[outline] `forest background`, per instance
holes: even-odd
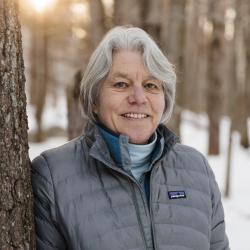
[[[0,239],[0,249],[12,249],[26,245],[32,249],[34,234],[31,207],[32,198],[30,192],[29,173],[28,140],[31,147],[45,142],[50,138],[61,136],[66,140],[74,138],[82,132],[85,122],[80,112],[78,101],[80,80],[91,53],[108,29],[117,25],[133,25],[145,29],[157,42],[175,67],[177,74],[177,99],[173,118],[168,126],[184,139],[181,129],[182,124],[189,122],[197,131],[201,128],[207,130],[207,140],[205,154],[216,156],[225,155],[225,171],[222,192],[224,196],[230,198],[231,190],[230,184],[232,168],[232,158],[234,147],[233,135],[237,133],[239,146],[249,158],[250,74],[250,0],[121,0],[19,0],[19,7],[16,0],[0,0],[0,6],[1,106],[1,131],[0,136],[1,170],[0,226],[3,230]],[[49,123],[48,119],[57,120],[48,116],[47,112],[53,109],[65,110],[65,117],[59,117],[57,122]],[[25,104],[24,83],[27,99],[30,127],[26,138],[27,125]],[[223,133],[221,123],[225,116],[228,122],[227,133]],[[227,137],[225,151],[221,152],[222,134]],[[7,96],[12,98],[7,103]],[[59,119],[66,119],[65,124]],[[24,67],[26,82],[23,74]],[[22,54],[25,60],[23,65]],[[193,113],[187,116],[187,112]]]

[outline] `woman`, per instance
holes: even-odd
[[[195,150],[179,143],[175,135],[161,124],[170,119],[174,104],[176,76],[172,66],[149,35],[139,28],[115,27],[105,36],[91,57],[82,80],[81,89],[81,103],[89,122],[84,135],[60,147],[44,152],[33,161],[33,186],[35,202],[35,212],[37,243],[37,249],[104,250],[152,249],[181,250],[229,250],[225,229],[223,210],[219,191],[213,174],[205,158]]]

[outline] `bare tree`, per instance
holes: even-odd
[[[143,28],[158,42],[160,42],[161,28],[161,21],[162,15],[159,13],[162,13],[163,7],[163,1],[161,0],[150,1],[152,0],[146,0],[145,5],[143,9],[143,16],[145,16],[146,17],[142,19],[146,21],[144,21]]]
[[[82,115],[80,105],[79,99],[80,93],[80,84],[82,76],[82,75],[81,71],[78,71],[75,76],[74,81],[74,83],[67,88],[67,100],[68,120],[68,139],[70,140],[77,137],[78,136],[82,133],[86,124],[86,121]]]
[[[209,86],[207,90],[207,111],[209,119],[209,146],[208,153],[214,155],[219,154],[219,125],[221,113],[222,102],[222,98],[223,74],[225,74],[224,61],[225,54],[224,53],[225,40],[224,35],[224,31],[225,25],[224,21],[225,9],[225,1],[221,0],[209,0],[209,6],[208,17],[210,21],[212,26],[212,30],[210,39],[209,44],[208,69],[207,73],[208,78]]]
[[[30,61],[29,66],[29,71],[30,75],[29,80],[30,80],[29,89],[30,103],[34,106],[35,110],[35,115],[37,127],[35,134],[35,141],[40,142],[44,140],[45,136],[42,125],[42,118],[46,99],[47,91],[48,93],[49,71],[50,66],[49,57],[49,50],[48,52],[49,44],[49,36],[48,32],[49,24],[49,19],[45,12],[40,15],[36,15],[35,16],[33,12],[32,19],[30,18],[29,29],[31,34],[29,56]]]
[[[236,12],[236,16],[234,24],[234,38],[230,44],[228,49],[230,56],[227,64],[231,65],[228,71],[228,77],[227,82],[231,82],[228,86],[230,98],[229,99],[229,112],[232,122],[232,131],[236,130],[240,132],[241,138],[241,145],[246,148],[248,148],[249,144],[247,126],[247,120],[249,116],[249,100],[250,96],[249,91],[249,87],[250,83],[247,74],[250,65],[248,56],[249,50],[249,28],[248,26],[250,22],[249,13],[250,13],[249,8],[250,5],[248,1],[240,0],[233,0],[233,7]]]
[[[207,5],[208,0],[199,1],[191,0],[187,1],[186,8],[186,29],[185,36],[184,77],[184,95],[183,106],[188,109],[194,112],[204,112],[206,107],[206,93],[207,77],[206,70],[207,72],[208,41],[208,37],[209,33],[207,17]]]
[[[241,137],[241,145],[246,148],[250,147],[250,145],[248,137],[248,130],[247,121],[250,116],[250,62],[250,50],[249,46],[250,42],[250,28],[249,30],[250,24],[250,2],[247,0],[240,0],[242,1],[241,8],[241,13],[238,13],[241,17],[243,29],[243,37],[245,52],[245,62],[244,85],[241,97],[242,102],[242,107],[241,120],[242,122],[240,127]]]
[[[173,1],[165,1],[165,7],[168,14],[162,13],[161,38],[162,49],[166,52],[170,60],[175,66],[177,73],[178,77],[177,86],[177,90],[176,107],[174,111],[174,115],[170,122],[169,126],[179,135],[180,133],[181,111],[183,109],[184,97],[184,67],[185,29],[185,20],[186,14],[185,9],[186,5],[186,1],[178,0]]]
[[[104,8],[103,4],[101,0],[91,0],[90,2],[89,0],[91,19],[91,23],[90,27],[91,31],[90,35],[91,37],[92,46],[95,48],[98,44],[102,38],[106,31],[106,20],[105,15]]]
[[[83,116],[81,112],[79,100],[80,92],[80,84],[82,76],[82,72],[80,70],[75,73],[74,81],[73,79],[72,83],[67,87],[67,98],[68,120],[68,139],[72,139],[78,136],[83,132],[86,121]],[[86,66],[90,55],[92,50],[96,47],[102,38],[106,31],[106,19],[103,2],[100,0],[92,0],[88,2],[91,16],[89,27],[89,37],[84,40],[85,46],[85,55],[82,61],[82,65],[83,71]]]
[[[121,0],[115,0],[114,3],[114,24],[117,25],[124,25],[131,24],[135,26],[142,27],[143,23],[143,0],[136,0],[138,1],[130,0],[125,0],[127,1]]]
[[[22,53],[20,28],[17,11],[17,2],[14,0],[2,0],[0,3],[0,84],[1,91],[0,98],[0,156],[0,225],[1,230],[0,239],[0,244],[1,250],[24,249],[35,249],[34,244],[34,233],[32,207],[32,197],[30,177],[30,163],[28,155],[28,149],[26,103],[26,99],[24,89],[25,78],[24,77],[24,67]]]
[[[233,25],[235,31],[228,40],[226,44],[226,67],[227,72],[226,76],[227,84],[227,93],[228,97],[226,101],[226,104],[228,107],[227,113],[231,119],[228,137],[227,157],[226,160],[226,172],[225,181],[224,196],[229,198],[231,187],[231,180],[233,148],[233,130],[235,129],[235,125],[237,120],[236,115],[238,107],[234,104],[237,102],[237,88],[238,84],[237,75],[237,70],[236,55],[238,51],[238,42],[239,34],[238,30],[239,26],[239,17],[238,14],[236,19],[232,16],[226,20],[226,25]],[[235,4],[237,0],[229,0],[229,8],[233,9],[239,8]]]
[[[39,28],[39,39],[36,41],[37,57],[39,56],[39,60],[35,59],[36,64],[34,65],[36,72],[36,76],[34,80],[37,82],[35,83],[36,89],[36,97],[35,114],[37,125],[36,137],[36,141],[39,142],[43,141],[45,136],[43,131],[42,122],[43,111],[44,109],[46,99],[48,84],[48,73],[49,75],[48,69],[49,71],[48,62],[48,41],[49,43],[48,34],[48,22],[47,18],[44,13],[44,15],[40,17],[42,18],[41,19],[37,28],[38,30]]]

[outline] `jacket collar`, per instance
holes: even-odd
[[[97,124],[92,123],[88,123],[85,130],[85,135],[86,141],[90,148],[90,155],[95,158],[101,161],[106,165],[111,165],[120,168],[122,167],[125,171],[129,172],[130,170],[131,162],[128,150],[128,137],[124,135],[119,136],[113,133],[108,133],[110,132],[105,130],[103,134]],[[155,150],[153,151],[151,164],[154,164],[158,160],[165,154],[170,151],[173,146],[179,141],[178,137],[165,126],[160,124],[156,130],[158,137]],[[105,142],[109,139],[109,143]]]

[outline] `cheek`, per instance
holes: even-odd
[[[112,103],[109,98],[106,98],[100,97],[98,104],[94,109],[94,111],[97,115],[100,118],[104,119],[104,118],[106,119],[109,115],[110,114],[112,113],[112,107],[113,107]]]
[[[94,103],[93,109],[94,113],[98,115],[99,115],[103,112],[103,108],[105,105],[105,99],[103,95],[101,94],[98,98],[97,102],[96,103],[95,105]]]
[[[156,112],[160,115],[164,112],[165,106],[165,101],[164,97],[161,96],[161,97],[156,98],[154,104],[154,108],[155,112]]]

